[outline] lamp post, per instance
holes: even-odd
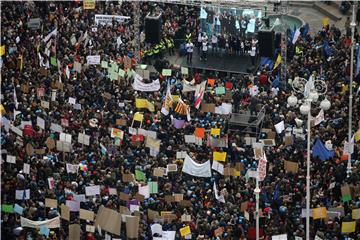
[[[311,103],[315,103],[318,99],[320,95],[324,95],[327,91],[327,87],[325,82],[321,80],[307,80],[303,78],[296,78],[292,83],[293,90],[297,93],[303,94],[305,101],[300,107],[300,113],[307,116],[307,162],[306,185],[306,240],[310,240],[310,177],[310,155],[311,127],[310,123],[311,119]],[[295,107],[298,102],[297,98],[293,93],[287,100],[289,107]],[[325,98],[320,104],[320,108],[324,110],[324,111],[329,109],[331,105],[330,101]]]
[[[351,31],[351,52],[350,69],[350,73],[349,94],[349,110],[348,131],[348,140],[349,148],[348,155],[347,172],[347,176],[349,177],[351,173],[352,169],[351,161],[352,147],[353,142],[352,141],[352,105],[353,95],[352,97],[353,89],[353,79],[354,51],[354,34],[356,25],[355,20],[355,7],[356,7],[355,3],[353,3],[352,16],[352,22],[350,23]]]
[[[259,240],[259,196],[260,192],[259,183],[259,178],[257,175],[256,180],[256,188],[254,189],[254,193],[256,197],[256,240]]]

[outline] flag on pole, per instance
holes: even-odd
[[[318,137],[315,141],[315,143],[312,150],[313,154],[313,157],[318,157],[323,161],[328,159],[334,156],[335,155],[334,151],[330,151],[327,149],[319,138]]]
[[[299,28],[297,29],[296,30],[293,37],[292,42],[292,44],[295,44],[299,37],[301,33],[300,34],[300,29]]]
[[[220,202],[225,203],[225,200],[223,195],[221,194],[219,195],[216,185],[215,181],[214,183],[213,188],[215,194],[215,198]]]
[[[275,69],[280,65],[281,61],[281,54],[279,53],[275,62],[273,69]]]
[[[194,107],[197,109],[199,109],[201,102],[203,98],[205,92],[206,86],[207,81],[203,81],[200,85],[197,85],[197,88],[195,93],[196,99],[195,97],[195,102]]]
[[[19,104],[17,100],[16,90],[14,86],[14,96],[15,108],[18,109],[18,106]]]
[[[177,105],[175,109],[175,113],[176,112],[182,115],[188,115],[189,110],[189,106],[183,102],[181,98],[180,97]]]
[[[169,111],[173,104],[173,99],[171,94],[170,87],[168,86],[165,98],[161,111],[164,115],[168,115],[169,113]]]
[[[316,116],[314,120],[315,120],[314,124],[315,126],[319,124],[326,119],[324,117],[324,112],[322,108],[321,110],[317,116]]]
[[[258,179],[259,181],[263,181],[265,179],[266,175],[266,169],[267,159],[265,153],[264,153],[262,158],[259,159],[258,167],[257,169],[258,175]]]

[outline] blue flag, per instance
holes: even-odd
[[[301,35],[303,37],[307,35],[309,31],[310,28],[308,23],[306,23],[304,27],[304,29]]]
[[[328,159],[334,156],[335,155],[334,151],[329,151],[318,137],[315,141],[315,143],[312,150],[313,150],[313,158],[318,157],[323,161]]]
[[[272,83],[272,85],[275,89],[276,88],[280,86],[280,73],[278,73],[276,77]]]
[[[360,47],[358,47],[357,50],[357,61],[356,72],[355,76],[359,74],[360,70]]]
[[[328,41],[324,41],[323,47],[324,51],[326,57],[332,56],[333,54],[333,52],[330,46],[329,45]]]

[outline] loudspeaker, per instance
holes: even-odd
[[[281,40],[281,33],[277,33],[275,34],[274,47],[275,49],[279,48],[280,50]]]
[[[259,53],[260,56],[265,57],[273,58],[274,56],[274,31],[272,31],[262,30],[258,32]]]
[[[161,15],[155,16],[151,16],[147,15],[145,18],[145,40],[147,43],[156,44],[160,42],[162,37],[162,30],[161,32],[162,26],[161,19]]]

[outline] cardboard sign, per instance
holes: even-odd
[[[136,239],[138,238],[139,228],[139,222],[140,218],[137,216],[126,216],[126,234],[129,239],[136,238]]]
[[[153,171],[153,175],[156,177],[163,177],[165,172],[165,169],[163,168],[157,167],[159,168],[155,168]]]
[[[176,202],[181,202],[183,199],[183,194],[175,193],[173,195]]]
[[[360,219],[360,208],[358,209],[353,209],[352,212],[352,218],[356,220]]]
[[[167,172],[176,172],[177,170],[177,164],[168,164],[167,167]]]
[[[116,125],[125,126],[127,126],[127,120],[125,119],[116,119]]]
[[[141,194],[137,193],[136,192],[135,199],[138,200],[140,202],[144,202],[145,200],[145,196]]]
[[[190,200],[181,200],[179,204],[180,206],[187,207],[192,206],[192,204]]]
[[[149,220],[154,220],[159,218],[160,216],[158,212],[156,211],[154,211],[150,209],[146,210],[148,211],[148,216]]]
[[[122,177],[122,181],[125,182],[131,182],[135,180],[134,176],[131,174],[123,174]]]
[[[73,224],[69,225],[69,239],[74,240],[80,240],[80,235],[81,229],[79,224]]]
[[[191,216],[192,215],[183,214],[181,217],[181,221],[184,222],[191,222],[192,221]]]
[[[61,207],[61,218],[66,219],[64,220],[70,221],[70,208],[64,204],[62,204]]]
[[[128,194],[121,192],[120,191],[119,198],[119,199],[125,201],[129,201],[130,197],[129,194]]]
[[[57,199],[53,199],[47,198],[45,200],[45,207],[53,208],[57,208],[58,202],[57,204]]]
[[[287,172],[297,173],[298,171],[298,167],[299,169],[298,163],[293,162],[289,161],[286,161],[285,159],[284,164],[284,168],[286,172]]]
[[[116,235],[120,236],[121,228],[121,214],[116,211],[109,208],[103,207],[105,206],[100,206],[97,215],[95,222],[95,226],[99,226],[104,230]]]
[[[211,104],[205,103],[206,104],[202,104],[201,109],[202,112],[208,112],[215,113],[215,109],[216,105],[215,104]]]
[[[175,197],[170,195],[166,195],[165,197],[165,201],[168,203],[176,202],[175,201]]]
[[[273,139],[262,139],[258,141],[262,142],[264,145],[265,146],[275,146],[275,140]]]
[[[80,209],[79,214],[79,218],[82,219],[92,221],[94,220],[94,212],[92,211],[87,210],[83,209]]]

